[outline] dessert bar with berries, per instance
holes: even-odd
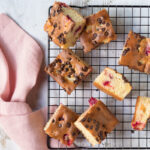
[[[78,12],[70,7],[66,4],[61,2],[55,2],[52,8],[51,9],[49,18],[46,23],[44,27],[44,29],[47,33],[48,32],[49,37],[51,38],[53,42],[63,49],[66,49],[70,47],[75,45],[76,41],[77,40],[85,25],[86,21]]]
[[[56,80],[61,87],[69,94],[71,94],[71,93],[82,80],[85,79],[88,74],[92,71],[92,67],[88,65],[83,61],[71,50],[67,49],[68,50],[63,50],[52,63],[47,66],[49,67],[45,67],[45,71],[55,80]]]
[[[74,124],[83,134],[88,141],[94,146],[94,145],[99,144],[106,138],[107,134],[111,132],[116,126],[119,123],[115,116],[114,116],[104,104],[104,103],[99,100],[96,99],[92,97],[89,101],[90,105],[90,107],[82,114],[81,115]]]
[[[148,97],[138,96],[136,103],[135,111],[133,119],[131,125],[133,129],[138,130],[143,130],[145,128],[147,121],[150,117],[150,98]]]
[[[132,69],[138,70],[142,72],[144,72],[148,74],[150,73],[150,39],[140,35],[140,34],[135,33],[131,31],[130,31],[127,37],[123,50],[122,54],[119,60],[119,64],[125,66],[127,66]]]
[[[123,100],[130,92],[132,88],[132,87],[125,77],[121,74],[112,69],[107,67],[107,68],[104,69],[101,73],[95,80],[94,83],[93,81],[94,86],[111,96],[117,99],[118,100]]]
[[[81,44],[82,44],[84,48],[84,52],[88,52],[99,46],[99,45],[105,43],[103,44],[108,43],[113,40],[116,40],[116,35],[112,26],[112,24],[109,17],[108,12],[107,13],[106,9],[104,9],[98,12],[99,13],[93,14],[91,15],[86,18],[86,24],[85,28],[82,33],[80,37]]]
[[[60,105],[55,112],[46,125],[44,129],[44,130],[49,136],[58,140],[63,144],[70,146],[72,144],[79,133],[79,130],[75,127],[74,122],[77,120],[78,116],[77,114],[67,107],[61,104]]]

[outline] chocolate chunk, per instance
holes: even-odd
[[[62,63],[62,60],[61,59],[57,59],[57,62]]]
[[[106,25],[108,28],[110,25],[110,23],[107,22]]]
[[[57,23],[55,23],[54,26],[55,29],[57,27]]]
[[[94,33],[92,39],[93,40],[95,40],[97,36],[97,33]]]
[[[91,125],[90,127],[91,131],[93,129],[93,125]]]
[[[75,73],[75,71],[72,67],[71,69],[71,72],[74,73]]]
[[[66,59],[70,60],[68,61],[71,61],[72,58],[70,57]]]
[[[86,124],[85,127],[88,128],[89,128],[89,125]]]
[[[89,118],[87,120],[88,122],[92,122],[90,121],[93,119]]]
[[[53,119],[52,122],[53,123],[56,121]]]
[[[55,27],[51,33],[51,35],[53,35],[55,31]]]
[[[104,32],[105,30],[105,28],[100,29]]]
[[[102,20],[103,19],[99,18],[97,20],[99,24],[102,24]]]
[[[63,121],[65,119],[63,117],[59,117],[58,119],[59,121]]]
[[[125,56],[130,50],[130,48],[126,48],[126,50],[125,48],[122,54],[122,56]]]
[[[97,41],[92,41],[93,44],[96,45],[98,44]]]
[[[66,126],[69,128],[70,128],[71,124],[70,122],[67,122]]]
[[[75,76],[74,84],[78,84],[80,80],[78,76]]]
[[[85,116],[81,121],[81,122],[85,122],[86,120]]]
[[[93,123],[96,123],[96,121],[97,120],[93,119]]]
[[[58,39],[60,43],[62,43],[64,39],[64,34],[62,33],[56,38]]]
[[[61,66],[61,70],[63,71],[65,66],[63,63]]]
[[[63,38],[63,44],[66,44],[66,40],[67,39]]]
[[[101,142],[104,138],[103,135],[103,131],[100,131],[98,134],[99,138],[100,136]]]
[[[81,71],[81,73],[79,75],[82,80],[84,76],[84,75]]]
[[[82,72],[83,70],[84,72],[88,71],[88,67],[84,66],[86,67],[82,68]]]
[[[100,108],[99,107],[95,108],[99,111],[100,111]]]
[[[103,123],[102,127],[105,128],[106,127]]]
[[[139,67],[140,65],[141,67],[142,63],[138,61],[137,63]]]
[[[110,35],[109,34],[107,30],[104,34],[106,36]]]
[[[61,128],[62,126],[62,124],[58,124],[58,127]]]
[[[64,30],[64,34],[67,34],[66,30],[65,32]]]
[[[65,68],[64,71],[67,72],[70,70],[67,68]]]
[[[57,12],[59,15],[62,11],[61,7],[60,6],[57,10]]]

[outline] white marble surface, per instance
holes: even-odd
[[[4,0],[0,0],[0,13],[5,13],[7,14],[11,17],[26,31],[38,41],[41,45],[42,46],[45,53],[45,60],[44,60],[46,63],[47,49],[47,35],[43,30],[43,26],[48,15],[48,9],[50,5],[55,1],[53,0]],[[28,101],[34,110],[46,106],[47,100],[47,78],[45,74],[41,71],[37,85],[28,96]],[[150,1],[148,0],[61,0],[63,1],[69,3],[67,4],[77,5],[77,4],[82,5],[86,5],[97,4],[95,5],[111,4],[124,5],[122,4],[131,5],[149,5]],[[1,130],[0,131],[0,150],[19,150],[19,149],[15,143],[9,139],[7,135]],[[13,30],[12,33],[13,35]]]

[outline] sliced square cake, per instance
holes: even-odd
[[[46,125],[44,129],[44,130],[49,136],[58,140],[63,144],[70,146],[72,144],[79,133],[79,130],[75,127],[74,122],[77,120],[78,116],[77,114],[67,107],[61,104],[57,109]]]
[[[91,106],[82,114],[81,115],[74,124],[83,134],[88,141],[94,146],[94,145],[99,144],[106,138],[107,134],[111,132],[116,126],[119,123],[115,116],[111,113],[107,107],[100,101],[95,99],[96,98],[91,98],[90,101]]]
[[[150,39],[140,35],[140,34],[135,33],[131,31],[130,31],[127,37],[123,50],[122,54],[119,60],[119,64],[125,66],[127,66],[132,69],[138,70],[142,72],[144,72],[148,74],[150,73]]]
[[[45,68],[45,70],[53,79],[57,81],[60,86],[69,94],[71,94],[71,93],[82,80],[85,79],[88,74],[92,71],[92,67],[88,65],[79,58],[73,51],[69,50],[63,50],[51,64],[49,64],[49,66]]]
[[[108,43],[113,40],[116,40],[116,35],[112,26],[112,24],[110,20],[109,16],[106,10],[107,9],[104,9],[98,12],[99,13],[93,14],[91,15],[86,18],[86,24],[85,28],[80,37],[81,44],[82,44],[84,48],[84,52],[88,52],[99,46],[99,45],[105,43],[103,44]]]
[[[53,40],[52,41],[63,49],[66,49],[70,47],[75,45],[76,41],[77,40],[85,25],[86,21],[78,12],[70,7],[66,4],[61,2],[55,2],[50,12],[50,16],[45,25],[44,28],[45,31],[48,32],[49,37]]]
[[[117,99],[118,100],[123,100],[130,92],[132,88],[132,87],[125,77],[122,74],[118,73],[114,70],[110,68],[105,68],[101,73],[95,80],[93,83],[95,87],[96,86],[99,89],[111,96]]]
[[[149,97],[145,97],[139,96],[137,99],[136,104],[134,116],[131,124],[132,128],[136,130],[143,130],[145,128],[147,121],[150,117],[150,99]]]

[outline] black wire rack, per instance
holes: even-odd
[[[83,16],[87,16],[91,14],[95,13],[105,8],[108,12],[114,28],[116,32],[117,36],[117,40],[107,44],[99,46],[98,48],[87,54],[83,54],[83,49],[79,41],[77,41],[76,45],[71,48],[80,57],[93,67],[93,71],[91,75],[77,87],[71,95],[67,95],[63,89],[50,77],[48,77],[48,104],[49,108],[48,115],[48,120],[52,114],[50,106],[57,106],[62,103],[70,108],[76,112],[80,114],[85,111],[88,107],[88,100],[91,96],[99,99],[103,101],[111,111],[118,119],[120,123],[113,132],[109,134],[105,140],[99,145],[92,147],[81,134],[75,141],[75,145],[80,149],[150,149],[150,124],[147,123],[147,125],[143,131],[133,131],[131,127],[131,122],[133,115],[137,96],[150,96],[150,76],[147,75],[138,71],[132,70],[122,66],[118,66],[118,60],[121,54],[126,37],[129,31],[131,30],[147,37],[149,37],[150,33],[150,13],[149,6],[118,6],[114,5],[106,6],[89,6],[83,7],[71,6],[80,12]],[[132,92],[126,97],[124,101],[118,101],[98,90],[91,84],[95,79],[105,67],[110,67],[123,74],[129,80],[133,87]],[[61,49],[48,39],[48,63],[52,62],[59,53]],[[47,137],[48,148],[53,149],[61,149],[59,141],[55,148],[51,146],[50,141],[51,137]],[[50,8],[49,11],[50,14]]]

